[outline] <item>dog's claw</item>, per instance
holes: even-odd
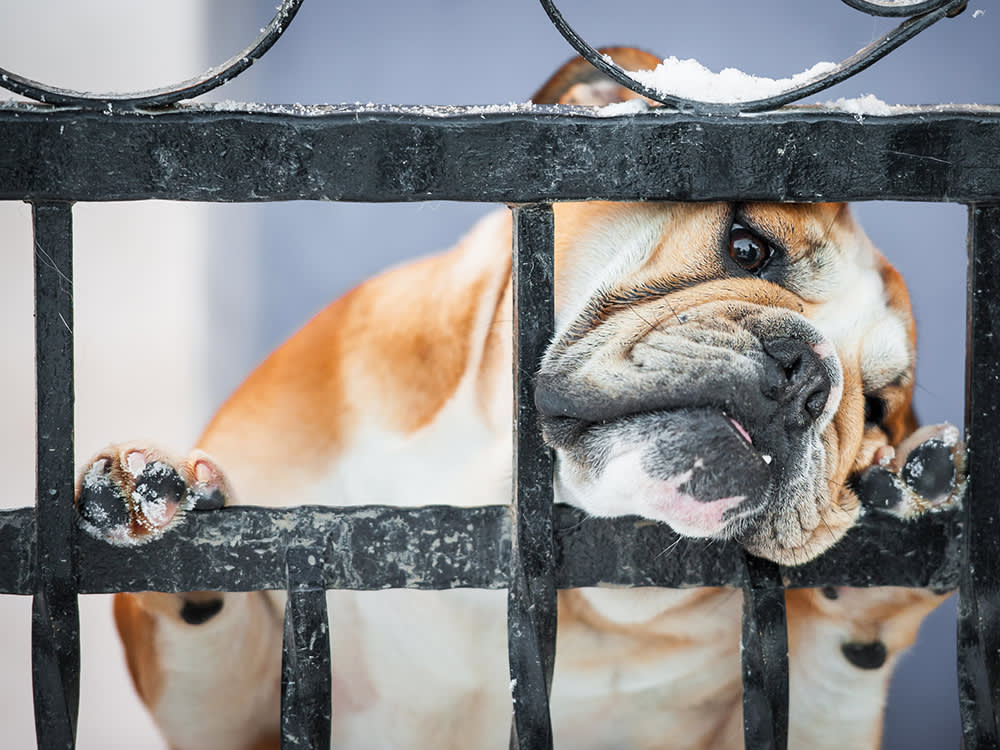
[[[948,423],[922,428],[904,441],[886,461],[884,456],[877,454],[873,465],[862,473],[854,483],[859,498],[866,507],[890,512],[904,518],[911,518],[929,511],[950,508],[961,502],[965,481],[965,457],[964,446],[959,440],[957,428]]]
[[[192,456],[194,482],[189,485],[187,490],[192,509],[200,511],[205,510],[215,510],[224,506],[226,501],[226,487],[224,477],[216,465],[206,455],[198,453],[197,457]]]
[[[197,452],[184,462],[167,460],[160,452],[150,448],[113,447],[98,455],[81,474],[77,487],[76,504],[80,527],[92,536],[118,546],[134,546],[159,538],[179,521],[187,510],[219,508],[225,504],[227,495],[226,483],[220,470],[207,455]]]

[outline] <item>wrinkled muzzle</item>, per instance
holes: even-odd
[[[779,537],[819,524],[822,507],[830,502],[828,483],[830,468],[822,435],[832,422],[843,392],[843,372],[834,348],[811,323],[795,311],[723,300],[687,310],[684,316],[637,332],[606,324],[575,340],[554,343],[539,373],[535,395],[545,438],[557,453],[556,487],[559,499],[579,506],[596,516],[638,515],[665,522],[681,534],[696,537],[738,538],[750,547],[769,546]]]

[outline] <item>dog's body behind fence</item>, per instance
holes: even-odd
[[[567,204],[555,210],[556,337],[537,382],[544,430],[557,455],[557,497],[599,515],[634,514],[669,523],[684,534],[741,543],[784,563],[805,562],[840,539],[860,510],[854,487],[870,468],[899,471],[917,441],[946,435],[939,428],[912,432],[912,318],[901,282],[840,206]],[[79,508],[88,531],[126,546],[163,535],[190,507],[226,503],[289,504],[502,505],[511,495],[511,222],[501,213],[482,220],[454,251],[385,273],[339,299],[267,360],[225,404],[190,457],[175,461],[147,445],[116,445],[97,456],[82,476]],[[740,595],[731,589],[575,589],[560,593],[556,671],[551,702],[554,739],[562,748],[742,747]],[[332,592],[333,746],[351,748],[502,747],[510,717],[503,593],[471,591]],[[282,594],[151,594],[121,595],[116,612],[136,684],[173,747],[238,749],[278,740]],[[788,592],[792,747],[876,747],[891,665],[939,596],[906,590],[802,589]],[[945,496],[899,495],[896,510],[905,516],[951,500]],[[589,79],[569,75],[573,98],[588,97]],[[599,418],[580,417],[588,409],[620,410]],[[866,401],[881,403],[881,414],[864,414]]]
[[[218,487],[232,499],[272,505],[323,502],[474,505],[501,504],[511,493],[509,369],[509,221],[500,214],[481,223],[455,252],[383,275],[334,304],[257,371],[211,423],[198,451],[187,462],[174,462],[190,484],[206,494]],[[742,747],[739,594],[731,589],[562,591],[552,705],[555,740],[562,747]],[[334,747],[503,747],[510,713],[503,592],[331,592]],[[144,595],[120,597],[116,610],[137,685],[174,747],[242,748],[277,735],[282,594]],[[812,589],[788,592],[792,703],[790,741],[794,747],[875,747],[888,678],[895,656],[911,642],[920,619],[938,598],[903,590],[842,591],[836,599]],[[99,470],[150,490],[163,457],[144,446],[122,446],[98,459]],[[884,649],[883,660],[859,666],[841,651],[845,643]]]

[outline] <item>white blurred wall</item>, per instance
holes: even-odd
[[[147,202],[79,205],[74,208],[75,247],[76,427],[78,464],[111,439],[152,436],[161,443],[184,451],[194,440],[208,411],[199,364],[204,352],[205,248],[211,235],[207,206]],[[4,3],[0,40],[0,65],[26,76],[61,86],[108,91],[143,89],[185,79],[207,66],[203,46],[205,4],[194,0],[157,4],[110,0],[80,3],[69,0],[35,0],[30,3]],[[33,504],[34,468],[33,278],[30,209],[26,204],[0,202],[0,316],[0,346],[7,362],[0,372],[0,411],[5,417],[0,437],[0,474],[5,480],[0,508]],[[110,615],[110,596],[81,596],[82,678],[78,747],[82,750],[164,747],[129,681]],[[30,599],[0,595],[0,747],[31,748],[35,743],[30,671]]]

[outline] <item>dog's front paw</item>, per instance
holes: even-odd
[[[864,471],[854,485],[863,506],[886,511],[903,518],[911,518],[929,511],[947,509],[960,503],[965,487],[965,451],[957,428],[949,424],[940,424],[921,428],[908,437],[896,448],[886,447],[877,452],[872,466]]]
[[[159,538],[179,521],[187,510],[221,508],[226,502],[228,491],[222,472],[208,455],[197,450],[185,461],[173,460],[159,450],[144,445],[125,444],[111,446],[95,456],[81,473],[77,483],[76,504],[80,527],[93,536],[118,546],[133,546]]]

